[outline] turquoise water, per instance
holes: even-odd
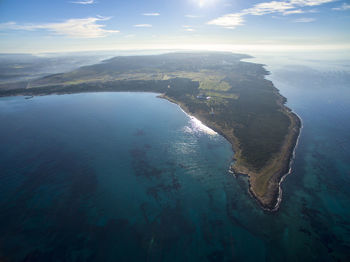
[[[280,210],[275,213],[263,212],[247,192],[247,183],[244,177],[235,178],[227,171],[234,154],[229,143],[220,136],[213,134],[188,116],[178,106],[149,93],[97,93],[36,97],[29,99],[14,97],[0,99],[0,261],[333,261],[350,261],[350,233],[350,103],[349,72],[345,69],[315,69],[312,65],[287,67],[273,65],[271,60],[271,78],[288,100],[288,105],[302,117],[304,124],[292,172],[283,185],[283,199]]]

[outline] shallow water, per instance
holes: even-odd
[[[302,117],[304,124],[292,172],[283,185],[283,200],[279,211],[275,213],[263,212],[248,193],[245,177],[236,178],[227,171],[233,155],[230,144],[220,136],[211,132],[189,117],[176,105],[148,93],[97,93],[35,97],[29,100],[22,97],[0,98],[0,167],[0,258],[17,261],[154,261],[314,261],[349,260],[350,234],[350,146],[350,90],[348,84],[348,70],[337,67],[336,71],[313,67],[310,63],[303,66],[283,66],[264,56],[264,63],[270,62],[268,69],[273,73],[269,77],[288,99],[288,105]]]

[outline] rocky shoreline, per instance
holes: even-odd
[[[280,174],[276,174],[276,177],[279,177],[278,190],[274,195],[273,200],[270,205],[263,204],[259,199],[254,193],[251,188],[251,184],[249,182],[249,192],[252,197],[256,200],[261,207],[263,209],[267,211],[273,212],[278,211],[279,208],[282,201],[283,192],[282,188],[282,184],[287,177],[287,176],[291,174],[292,170],[292,165],[294,161],[295,156],[295,152],[297,148],[300,136],[301,135],[302,123],[301,119],[297,114],[293,113],[298,119],[299,121],[299,132],[297,136],[295,136],[294,141],[294,145],[291,150],[288,164],[285,166],[284,170]],[[240,174],[243,175],[247,175],[245,174]],[[275,202],[274,206],[273,202]]]
[[[201,115],[189,111],[186,105],[163,94],[157,97],[165,99],[176,104],[187,114],[196,118],[230,142],[235,153],[235,163],[229,169],[236,175],[241,175],[248,176],[249,186],[248,190],[251,196],[258,202],[262,209],[273,212],[278,210],[282,199],[282,190],[281,186],[286,177],[291,173],[291,169],[295,154],[296,149],[300,135],[302,124],[300,117],[285,106],[283,105],[285,98],[281,96],[281,105],[290,118],[291,119],[291,123],[284,147],[288,147],[284,150],[281,150],[282,160],[282,164],[274,174],[270,177],[271,189],[267,197],[261,197],[255,192],[251,182],[252,176],[257,177],[262,174],[258,172],[251,170],[249,166],[237,165],[237,161],[240,155],[239,142],[237,138],[227,130],[224,130],[208,119],[206,119]],[[266,168],[265,166],[262,170]]]

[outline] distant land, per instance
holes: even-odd
[[[10,83],[22,81],[27,81],[38,78],[57,73],[68,72],[76,69],[82,66],[95,64],[107,58],[115,56],[109,53],[98,52],[96,53],[74,53],[52,54],[42,54],[38,56],[27,54],[6,54],[0,53],[0,83]]]
[[[280,184],[285,175],[289,173],[290,167],[301,126],[300,120],[290,109],[285,106],[286,99],[279,94],[273,83],[265,78],[268,73],[261,64],[240,61],[251,56],[221,52],[202,52],[200,53],[172,53],[160,55],[134,56],[119,56],[94,65],[81,67],[71,72],[55,74],[31,80],[0,84],[0,96],[26,95],[31,96],[39,95],[105,91],[119,91],[150,92],[161,93],[161,97],[178,104],[189,114],[194,116],[226,138],[231,143],[235,153],[235,160],[230,169],[236,174],[243,174],[249,176],[249,191],[265,210],[277,210],[281,199],[281,191]]]

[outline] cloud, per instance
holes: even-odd
[[[283,12],[283,15],[300,14],[304,13],[306,12],[300,9],[295,9],[297,10],[292,10]]]
[[[134,25],[134,27],[138,27],[149,28],[153,26],[150,24],[138,24]]]
[[[193,26],[188,25],[184,25],[181,27],[183,27],[185,31],[192,32],[196,30],[191,27]]]
[[[185,17],[190,18],[199,18],[201,17],[197,15],[193,15],[190,14],[186,15],[185,16]]]
[[[318,11],[314,9],[310,10],[295,9],[295,10],[286,11],[282,13],[284,16],[288,15],[297,14],[312,13],[318,13]]]
[[[259,3],[248,9],[244,9],[237,13],[233,13],[224,15],[210,21],[206,24],[220,26],[232,29],[236,27],[244,24],[244,16],[250,15],[259,16],[276,13],[284,15],[297,14],[305,13],[306,11],[299,8],[306,7],[316,6],[328,3],[338,1],[336,0],[289,0],[287,1],[274,1]]]
[[[243,15],[238,13],[239,14],[231,14],[225,15],[213,20],[210,21],[206,24],[212,25],[216,25],[224,27],[229,29],[233,29],[238,26],[241,25],[243,25],[244,22]]]
[[[294,8],[294,6],[289,2],[281,2],[274,1],[270,2],[260,3],[255,5],[251,8],[247,9],[245,9],[241,12],[243,15],[247,15],[247,14],[259,16],[262,15],[274,13],[282,13]]]
[[[335,8],[332,8],[332,10],[341,11],[349,10],[350,8],[350,4],[344,3],[342,3],[344,4],[340,6]]]
[[[290,3],[294,5],[301,6],[316,6],[332,2],[339,1],[337,0],[291,0]]]
[[[93,0],[86,0],[82,1],[77,1],[71,2],[69,3],[78,4],[83,4],[84,5],[93,4],[96,2]]]
[[[7,22],[5,23],[1,23],[0,26],[0,30],[24,30],[31,31],[36,30],[33,27],[33,25],[19,25],[15,22]]]
[[[89,17],[91,18],[75,19],[69,19],[63,22],[59,23],[33,24],[17,24],[16,22],[12,22],[4,23],[0,24],[0,30],[23,30],[28,31],[45,30],[50,31],[58,35],[61,35],[73,38],[95,38],[104,37],[112,33],[118,33],[118,30],[108,30],[104,29],[105,25],[97,24],[97,22],[101,21],[105,21],[110,19],[110,17]]]
[[[306,23],[313,22],[316,20],[313,18],[299,18],[301,19],[297,19],[292,22],[301,23]]]
[[[153,13],[144,13],[141,15],[148,16],[158,16],[161,14],[156,12],[155,12]]]

